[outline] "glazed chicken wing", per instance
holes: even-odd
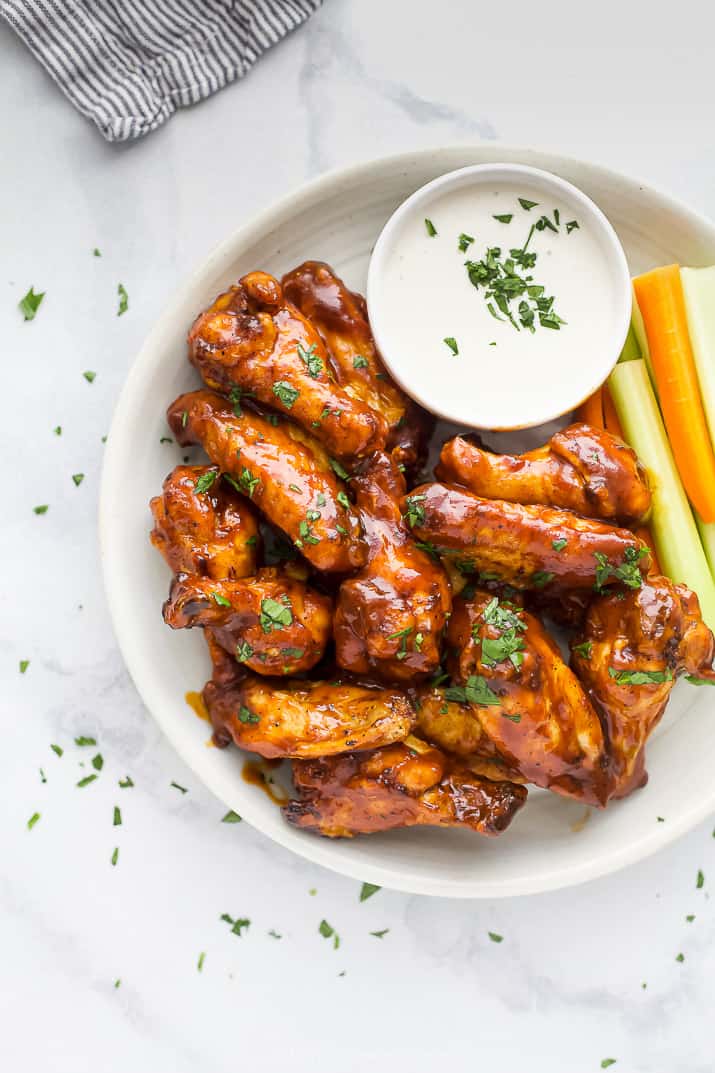
[[[520,588],[552,592],[601,588],[613,582],[636,588],[651,564],[647,548],[628,530],[611,527],[600,521],[580,517],[570,512],[542,506],[516,504],[483,498],[455,486],[435,483],[420,486],[402,500],[403,513],[415,536],[433,547],[437,554],[451,557],[462,572],[477,572]]]
[[[209,391],[196,391],[181,396],[168,408],[168,421],[180,445],[200,443],[213,463],[223,471],[223,478],[255,504],[271,522],[285,533],[316,568],[327,571],[349,571],[364,563],[366,551],[358,521],[345,494],[345,486],[337,479],[326,458],[295,437],[288,423],[274,424],[245,409],[238,416],[226,400]]]
[[[480,740],[483,733],[508,766],[529,782],[590,804],[605,806],[610,792],[610,769],[600,721],[575,674],[565,664],[557,646],[534,616],[489,594],[478,593],[470,600],[457,599],[447,632],[448,668],[456,685],[445,691],[445,699],[463,705],[458,731],[443,732],[428,709],[421,731],[441,745],[449,745],[457,753],[490,755]],[[469,727],[469,715],[479,726]]]
[[[415,545],[401,516],[399,502],[405,491],[404,479],[394,461],[384,454],[374,456],[364,474],[354,477],[351,483],[361,517],[368,547],[368,562],[356,576],[341,583],[334,624],[337,664],[357,674],[374,674],[387,680],[408,681],[432,672],[439,666],[442,634],[451,606],[449,582],[441,566]]]
[[[431,826],[466,827],[485,835],[496,835],[504,831],[526,800],[526,788],[503,781],[492,781],[479,777],[438,750],[410,736],[406,743],[392,745],[373,752],[293,762],[293,776],[297,797],[282,808],[284,816],[292,824],[328,837],[347,837],[418,825]]]
[[[544,447],[516,456],[495,454],[482,448],[471,436],[457,436],[445,443],[435,473],[440,480],[463,485],[479,496],[524,504],[539,504],[571,510],[578,514],[626,525],[638,524],[650,510],[651,497],[646,473],[633,450],[608,431],[583,424],[574,424],[555,434]]]
[[[295,305],[319,332],[338,380],[348,395],[364,403],[384,418],[388,429],[387,449],[393,452],[396,461],[413,470],[424,458],[427,438],[434,422],[398,388],[385,371],[374,341],[368,319],[366,302],[361,295],[351,292],[327,264],[308,260],[283,277],[282,283],[286,299]]]
[[[237,660],[261,675],[292,675],[308,671],[322,658],[331,633],[331,600],[301,582],[294,580],[275,568],[264,568],[254,577],[229,581],[214,581],[194,575],[180,574],[174,578],[163,612],[165,622],[174,629],[198,627],[210,628],[214,639]]]
[[[590,606],[583,629],[572,641],[572,664],[595,708],[602,714],[610,745],[615,781],[614,796],[622,796],[647,781],[643,748],[648,737],[661,718],[677,676],[684,673],[715,682],[715,673],[712,668],[715,646],[712,633],[702,620],[697,596],[684,585],[677,585],[665,577],[654,576],[646,579],[641,587],[625,595],[609,594],[598,597]]]
[[[161,553],[174,573],[190,573],[214,579],[234,579],[254,574],[259,538],[255,515],[248,503],[227,484],[218,480],[218,471],[210,467],[181,465],[175,468],[164,481],[162,495],[152,498],[150,505],[155,522],[151,537],[152,543]]]
[[[338,384],[328,366],[325,347],[319,334],[299,310],[285,299],[279,282],[265,272],[252,272],[216,299],[210,308],[198,316],[189,333],[189,356],[208,386],[226,394],[238,389],[238,394],[249,393],[263,404],[286,414],[323,442],[331,454],[346,458],[361,458],[384,445],[388,429],[384,418]]]
[[[348,684],[319,681],[271,681],[248,674],[223,684],[213,680],[206,684],[202,694],[214,728],[216,744],[224,746],[232,741],[241,748],[258,753],[266,758],[331,756],[348,751],[371,749],[406,739],[415,721],[415,714],[411,704],[403,693]]]

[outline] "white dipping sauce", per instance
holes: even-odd
[[[443,417],[476,427],[503,429],[536,425],[570,411],[602,383],[617,360],[627,332],[631,306],[630,280],[624,254],[612,228],[591,201],[569,184],[547,173],[509,165],[483,165],[442,176],[407,200],[388,223],[375,248],[368,281],[369,310],[378,345],[392,374],[416,400]],[[533,229],[526,251],[537,255],[533,266],[514,264],[513,272],[544,290],[516,296],[507,304],[519,331],[486,293],[490,285],[474,287],[464,262],[483,262],[489,248],[500,248],[502,265],[511,258],[510,249],[523,249],[532,227],[545,215],[555,228]],[[554,300],[550,311],[565,321],[558,329],[541,325],[537,301],[551,295]],[[461,234],[474,238],[464,253],[458,248]],[[533,314],[533,333],[522,322],[522,314],[528,321]],[[501,289],[505,274],[500,269],[496,286]],[[538,203],[527,210],[518,199]],[[512,215],[508,223],[494,217]],[[488,301],[500,319],[489,312]]]

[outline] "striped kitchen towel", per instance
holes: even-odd
[[[322,0],[0,0],[0,12],[33,52],[75,106],[94,122],[108,141],[124,141],[140,137],[161,125],[179,107],[196,103],[246,74],[261,54],[303,22],[320,6]]]

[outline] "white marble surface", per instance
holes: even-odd
[[[440,142],[492,138],[559,148],[645,177],[715,215],[715,148],[712,141],[712,11],[695,1],[660,19],[653,4],[601,3],[591,22],[574,4],[483,5],[461,0],[439,6],[406,0],[329,0],[311,23],[264,59],[246,81],[176,118],[143,143],[110,148],[71,107],[6,27],[0,28],[2,113],[2,303],[4,497],[1,648],[4,685],[0,881],[0,1063],[3,1068],[56,1073],[232,1071],[240,1068],[351,1073],[368,1067],[426,1072],[446,1058],[468,1068],[537,1073],[588,1073],[612,1056],[623,1073],[707,1073],[713,1069],[714,912],[708,892],[715,879],[713,822],[705,824],[655,859],[583,888],[524,900],[455,903],[381,891],[360,905],[357,884],[302,862],[247,827],[221,824],[222,808],[182,765],[145,711],[121,663],[102,593],[95,528],[103,437],[131,357],[174,286],[226,231],[309,176],[358,158]],[[72,745],[80,733],[95,735],[106,764],[98,780],[82,790],[74,787],[96,751]],[[36,321],[23,324],[15,305],[30,284],[48,293]],[[219,918],[223,912],[252,919],[249,931],[238,939]],[[342,936],[337,952],[317,931],[324,917]],[[117,282],[127,285],[131,309],[117,319]],[[121,805],[123,826],[111,826],[114,805]],[[136,786],[119,790],[117,780],[128,773]],[[36,810],[42,818],[30,832],[25,824]]]

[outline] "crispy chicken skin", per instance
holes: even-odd
[[[285,818],[294,825],[328,837],[347,837],[418,825],[429,826],[465,827],[485,835],[496,835],[504,831],[526,800],[526,788],[503,781],[491,781],[479,777],[444,753],[411,737],[407,742],[378,749],[373,752],[293,762],[293,777],[297,797],[282,808]]]
[[[646,473],[633,450],[608,431],[585,424],[574,424],[554,434],[544,447],[517,456],[496,454],[484,449],[470,436],[456,436],[444,444],[435,472],[439,480],[463,485],[481,497],[525,504],[539,504],[566,509],[585,516],[627,525],[641,522],[650,509],[651,496]]]
[[[455,683],[466,688],[465,701],[499,756],[527,781],[592,805],[606,805],[610,791],[610,766],[599,718],[576,676],[564,662],[558,648],[535,617],[488,594],[478,592],[472,600],[456,599],[447,634],[449,670]],[[464,733],[463,745],[469,747],[474,740],[480,752],[476,727],[470,737]],[[450,739],[451,747],[459,753],[462,745]],[[435,725],[429,731],[435,736]]]
[[[175,468],[164,481],[162,495],[153,498],[149,504],[155,521],[150,541],[159,550],[174,573],[189,573],[213,579],[235,579],[254,574],[259,541],[258,528],[255,515],[249,504],[226,483],[218,480],[218,471],[212,467],[182,465]]]
[[[416,546],[401,516],[399,502],[405,491],[404,478],[393,459],[383,453],[370,460],[365,472],[351,481],[368,546],[368,562],[356,576],[343,582],[340,589],[334,623],[337,663],[342,668],[362,675],[373,674],[388,681],[405,682],[432,672],[439,666],[442,635],[451,607],[450,586],[442,567]]]
[[[325,346],[318,332],[296,307],[286,300],[279,282],[265,272],[252,272],[218,297],[209,308],[198,316],[189,333],[189,358],[209,387],[227,394],[237,388],[252,395],[263,404],[286,414],[323,442],[331,454],[344,458],[360,458],[384,446],[388,427],[383,417],[354,394],[349,393],[337,383],[328,365]]]
[[[715,650],[712,633],[702,620],[697,596],[684,585],[677,585],[665,577],[653,576],[645,580],[640,588],[626,594],[609,594],[598,597],[592,602],[582,630],[572,641],[572,665],[594,706],[602,715],[610,744],[615,780],[614,796],[622,796],[647,781],[644,763],[644,744],[661,718],[677,676],[685,673],[715,682],[712,666]]]
[[[176,438],[181,445],[200,443],[213,463],[218,466],[270,521],[284,532],[318,570],[347,572],[363,564],[366,552],[357,516],[337,498],[345,489],[322,456],[291,435],[287,423],[276,425],[246,409],[237,417],[228,401],[218,395],[204,390],[183,394],[169,407],[167,418]]]
[[[331,756],[348,751],[372,749],[404,740],[415,723],[415,714],[409,699],[399,691],[367,688],[353,684],[318,681],[272,681],[247,674],[223,685],[212,680],[204,688],[203,697],[213,725],[216,743],[224,747],[232,741],[241,748],[258,753],[266,758]]]
[[[261,675],[292,675],[309,671],[322,657],[331,634],[331,599],[302,583],[292,579],[276,568],[264,568],[254,577],[229,581],[214,581],[194,575],[180,574],[175,577],[163,609],[164,620],[172,629],[209,627],[216,642],[239,661]]]
[[[402,511],[416,538],[434,546],[438,554],[453,557],[461,570],[483,573],[520,588],[551,592],[590,589],[628,578],[636,585],[651,565],[648,550],[630,531],[609,526],[599,521],[580,517],[570,512],[542,506],[516,504],[483,498],[456,486],[434,483],[421,485],[402,500]]]
[[[387,449],[393,452],[396,461],[413,470],[424,459],[427,439],[434,423],[419,407],[408,398],[386,373],[372,335],[365,300],[361,295],[350,291],[328,264],[308,260],[284,276],[282,284],[286,299],[299,309],[318,331],[324,343],[336,378],[350,396],[361,401],[383,417],[388,428]]]

